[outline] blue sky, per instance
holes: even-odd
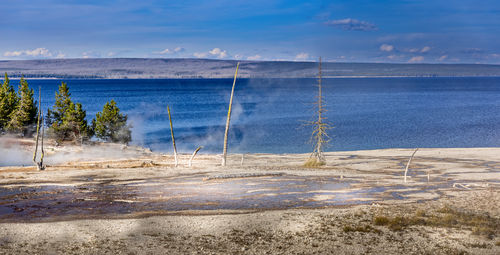
[[[191,0],[175,1],[144,0],[138,1],[114,0],[0,0],[0,59],[89,58],[124,57],[183,58],[241,59],[258,60],[315,60],[320,56],[329,61],[350,62],[439,63],[485,63],[500,64],[500,1],[494,0],[473,1],[469,0],[381,0],[377,1],[357,0],[319,1],[271,0],[234,1],[224,0],[202,1]]]

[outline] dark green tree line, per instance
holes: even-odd
[[[78,142],[82,143],[90,139],[95,134],[96,137],[105,141],[113,142],[128,143],[131,141],[131,127],[127,123],[128,116],[121,113],[114,100],[107,102],[104,106],[102,111],[97,113],[90,127],[86,119],[87,115],[81,104],[73,102],[67,84],[62,82],[55,94],[56,101],[52,108],[47,110],[47,115],[45,119],[45,123],[48,128],[48,134],[59,142],[68,141]],[[11,84],[6,73],[5,78],[0,87],[0,133],[7,133],[20,134],[24,136],[31,136],[36,128],[36,122],[38,109],[34,100],[34,90],[30,88],[27,81],[22,76],[17,93]]]
[[[34,93],[33,89],[30,89],[26,80],[22,77],[21,77],[17,95],[14,89],[10,84],[10,81],[6,73],[5,78],[0,89],[0,131],[5,132],[20,134],[24,136],[29,136],[33,133],[36,120],[37,108],[33,97]]]

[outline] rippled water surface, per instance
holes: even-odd
[[[323,91],[328,111],[327,116],[335,128],[329,131],[332,137],[331,145],[327,150],[350,150],[407,147],[471,147],[500,146],[500,78],[345,78],[339,79],[325,79]],[[205,145],[204,152],[217,152],[222,150],[222,141],[232,79],[165,80],[64,80],[69,85],[73,100],[82,103],[90,119],[100,110],[107,100],[114,99],[122,110],[128,114],[133,127],[133,144],[146,146],[158,151],[171,151],[170,134],[166,109],[167,105],[171,107],[178,147],[181,151],[190,152],[200,145]],[[304,127],[303,122],[313,119],[316,90],[314,79],[238,79],[236,86],[229,151],[235,153],[247,152],[298,153],[308,152],[312,149],[309,144],[310,128]],[[61,80],[29,80],[29,84],[36,89],[41,85],[43,89],[43,110],[54,104],[54,94]],[[17,85],[17,81],[11,80],[11,84]]]

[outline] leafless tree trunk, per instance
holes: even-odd
[[[406,184],[407,180],[407,173],[409,169],[410,164],[415,154],[418,150],[418,148],[415,149],[415,150],[408,161],[405,169],[404,177],[404,181]]]
[[[238,61],[234,77],[234,79],[231,93],[229,107],[227,116],[227,120],[225,129],[224,142],[223,149],[222,166],[226,166],[227,149],[228,137],[229,126],[230,122],[232,105],[234,92],[235,85],[238,71],[240,63]]]
[[[39,87],[39,93],[38,104],[37,121],[36,136],[35,145],[35,149],[33,155],[33,162],[36,166],[37,165],[36,158],[37,154],[39,137],[40,126],[41,104],[41,87]]]
[[[189,163],[188,164],[191,169],[192,166],[192,161],[198,152],[199,150],[203,148],[203,146],[199,146],[193,153],[189,160]]]
[[[41,107],[41,87],[39,87],[38,109],[37,118],[36,140],[35,144],[35,148],[33,156],[33,161],[36,166],[37,166],[37,170],[43,170],[46,168],[43,164],[44,151],[43,148],[43,135],[44,137],[43,131],[44,133],[43,124],[43,117]],[[36,158],[38,150],[38,145],[40,133],[40,127],[42,121],[42,126],[41,155],[40,162],[36,162]]]
[[[325,159],[323,153],[323,146],[329,142],[329,137],[326,131],[331,128],[330,124],[326,121],[326,117],[323,115],[326,111],[323,105],[322,86],[322,62],[320,56],[319,60],[318,73],[318,84],[317,109],[317,120],[308,122],[308,126],[309,125],[313,126],[312,138],[312,142],[314,145],[313,153],[305,165],[314,167],[315,166],[319,166],[325,164]]]
[[[169,118],[171,133],[172,140],[174,153],[175,163],[175,167],[179,166],[178,165],[178,158],[177,154],[176,145],[175,141],[173,128],[171,116],[170,109],[168,105],[167,108]]]
[[[323,161],[324,160],[322,148],[323,143],[325,142],[324,137],[325,130],[326,129],[322,128],[323,123],[323,119],[322,115],[323,111],[322,98],[322,67],[321,56],[319,59],[319,64],[318,85],[318,127],[316,131],[317,132],[316,139],[317,139],[315,152],[317,157],[319,161]]]
[[[44,126],[43,121],[44,119],[42,114],[41,118],[42,122],[42,127],[41,144],[41,155],[39,165],[39,170],[43,170],[45,169],[45,165],[43,164],[44,154]]]

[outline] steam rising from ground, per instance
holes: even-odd
[[[85,161],[110,160],[137,158],[148,154],[151,152],[140,147],[128,146],[117,144],[108,144],[104,143],[95,145],[68,145],[57,147],[49,144],[45,148],[44,164],[49,165],[56,165],[70,162]],[[0,166],[25,166],[34,165],[32,159],[34,147],[34,143],[32,139],[18,139],[10,137],[0,137]],[[37,160],[40,156],[40,151],[39,149]]]
[[[14,166],[31,165],[33,164],[31,159],[33,155],[20,144],[15,142],[15,139],[11,137],[0,137],[0,166]]]

